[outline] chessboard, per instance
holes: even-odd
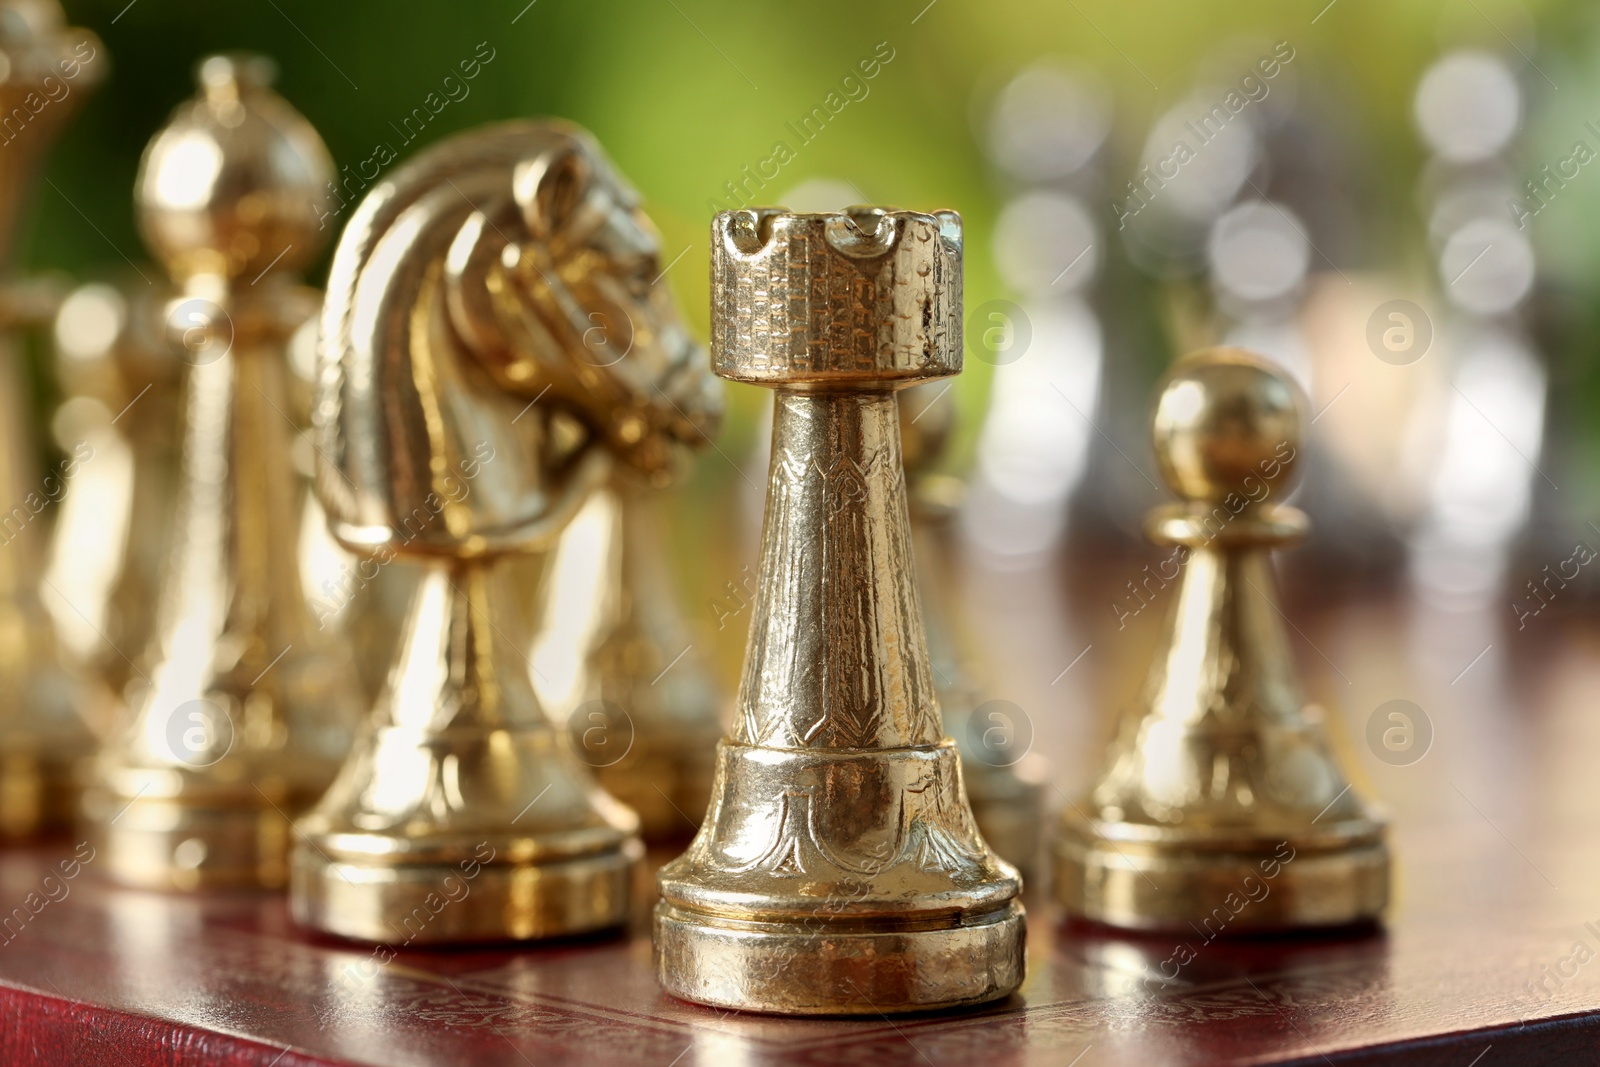
[[[279,895],[166,895],[115,888],[96,876],[94,859],[72,838],[0,855],[0,895],[11,901],[36,891],[46,903],[0,943],[0,1063],[16,1064],[451,1066],[604,1063],[645,1067],[741,1064],[909,1065],[1418,1064],[1446,1067],[1600,1063],[1600,949],[1599,794],[1591,786],[1600,730],[1591,695],[1600,689],[1600,626],[1576,614],[1543,620],[1534,640],[1491,617],[1441,615],[1409,600],[1359,598],[1317,610],[1291,603],[1310,691],[1342,706],[1360,786],[1390,810],[1397,870],[1395,901],[1382,927],[1241,939],[1127,934],[1064,920],[1037,877],[1029,892],[1029,974],[1018,995],[975,1011],[843,1020],[802,1020],[719,1011],[680,1002],[660,992],[651,969],[649,872],[641,876],[634,921],[624,935],[482,950],[403,950],[383,964],[367,946],[321,938],[297,929]],[[1433,734],[1425,755],[1403,766],[1377,758],[1362,737],[1369,711],[1398,696],[1426,710]],[[1094,716],[1064,706],[1039,737],[1057,766],[1055,805],[1082,786],[1094,747],[1063,732]],[[1112,693],[1128,682],[1096,684],[1086,675],[1078,683]],[[671,854],[651,853],[651,871]]]

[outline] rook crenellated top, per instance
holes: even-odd
[[[960,217],[954,212],[927,213],[856,207],[845,212],[805,214],[764,208],[722,212],[713,220],[711,265],[713,314],[712,364],[723,378],[769,385],[832,383],[857,388],[880,384],[899,385],[960,373],[962,362],[962,253]]]

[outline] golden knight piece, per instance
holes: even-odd
[[[1054,845],[1057,899],[1073,914],[1120,927],[1198,931],[1205,937],[1278,928],[1340,925],[1377,919],[1388,900],[1389,863],[1384,820],[1354,791],[1325,734],[1322,710],[1304,702],[1277,600],[1270,551],[1301,539],[1307,528],[1305,513],[1280,502],[1293,485],[1306,421],[1306,399],[1290,378],[1261,359],[1236,348],[1201,350],[1175,364],[1160,385],[1153,417],[1154,447],[1164,478],[1183,502],[1153,510],[1145,526],[1153,542],[1187,548],[1166,636],[1156,655],[1141,703],[1121,718],[1102,771],[1087,798],[1065,809]]]
[[[983,700],[983,685],[974,675],[975,659],[964,636],[964,617],[957,594],[958,567],[955,523],[966,488],[957,477],[937,471],[955,426],[955,405],[947,384],[927,383],[898,393],[912,532],[931,663],[946,733],[957,742],[968,799],[982,836],[998,855],[1030,877],[1036,865],[1042,837],[1043,759],[1031,752],[1032,730],[1016,720],[1020,710],[1004,702]]]
[[[1018,873],[987,848],[968,807],[956,745],[944,736],[926,643],[914,569],[895,389],[960,371],[962,233],[959,216],[858,208],[839,214],[798,214],[772,208],[723,212],[712,225],[712,363],[722,377],[776,388],[772,452],[756,601],[732,733],[719,744],[711,807],[689,851],[661,870],[654,932],[657,979],[674,996],[716,1006],[788,1014],[881,1014],[978,1003],[1007,995],[1023,980],[1025,931]]]
[[[49,319],[50,310],[37,307],[28,282],[8,277],[0,291],[0,692],[0,840],[60,827],[69,822],[76,806],[75,782],[82,762],[93,752],[94,738],[84,720],[88,695],[76,673],[63,660],[40,587],[51,507],[64,494],[66,479],[83,463],[92,460],[92,448],[75,441],[55,470],[43,471],[38,460],[30,395],[18,329]],[[87,92],[103,79],[107,66],[103,45],[87,30],[66,27],[59,6],[51,0],[0,2],[0,260],[9,273],[14,241],[23,207],[46,153]]]
[[[198,97],[180,106],[145,151],[135,196],[144,240],[182,289],[165,314],[170,341],[188,364],[178,506],[151,647],[127,690],[131,715],[98,759],[84,805],[111,877],[130,885],[184,890],[220,886],[280,886],[286,882],[290,817],[319,796],[337,770],[360,706],[349,649],[311,624],[296,559],[300,496],[289,448],[296,435],[284,344],[317,307],[317,294],[294,281],[292,272],[313,258],[320,243],[314,205],[333,172],[328,153],[310,123],[269,88],[274,68],[260,57],[213,56],[200,63]]]
[[[629,188],[585,131],[557,121],[519,121],[461,134],[429,149],[373,187],[345,230],[333,262],[324,313],[319,394],[314,415],[321,436],[319,490],[338,541],[371,560],[419,560],[421,575],[390,678],[336,784],[299,823],[290,902],[299,923],[363,941],[410,943],[541,938],[612,927],[625,920],[641,848],[636,815],[604,792],[535,699],[513,557],[549,547],[591,494],[621,466],[655,483],[666,479],[684,445],[706,441],[720,413],[720,388],[659,279],[659,239]]]

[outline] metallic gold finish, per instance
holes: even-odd
[[[359,703],[349,649],[311,625],[295,556],[300,497],[289,449],[294,436],[284,344],[317,305],[317,294],[295,283],[290,272],[314,257],[319,242],[313,205],[333,167],[311,125],[268,87],[272,65],[255,57],[213,56],[199,65],[200,95],[182,106],[146,149],[135,195],[144,236],[183,291],[165,315],[169,336],[188,362],[178,512],[157,615],[155,641],[128,691],[130,716],[99,758],[85,804],[109,876],[131,885],[182,890],[222,886],[280,886],[287,880],[288,819],[326,788],[347,745]]]
[[[663,518],[656,491],[615,478],[613,484],[589,502],[591,522],[575,522],[564,534],[552,560],[552,594],[536,653],[558,646],[576,660],[574,677],[550,709],[566,722],[579,757],[594,768],[603,788],[640,815],[642,836],[649,842],[681,841],[693,835],[710,799],[715,747],[723,732],[718,690],[696,654],[672,584]],[[569,644],[575,636],[583,642],[580,648]]]
[[[734,729],[719,745],[711,808],[689,851],[662,869],[654,932],[658,981],[671,993],[703,1004],[786,1014],[880,1014],[977,1003],[1008,995],[1023,979],[1025,934],[1019,875],[986,847],[968,807],[956,745],[943,735],[914,574],[895,388],[960,371],[961,234],[959,216],[857,208],[847,214],[805,215],[770,209],[723,212],[712,223],[713,363],[720,376],[778,389],[759,581]]]
[[[946,733],[957,742],[968,799],[981,834],[994,851],[1028,877],[1034,871],[1041,844],[1043,787],[1035,769],[1043,761],[1026,750],[1026,740],[1003,712],[984,710],[981,685],[973,673],[975,659],[963,638],[963,619],[955,590],[957,558],[955,522],[965,489],[960,479],[937,471],[955,424],[954,402],[947,387],[928,383],[898,393],[912,532],[931,663]]]
[[[74,464],[53,530],[46,599],[65,647],[102,691],[102,698],[114,704],[138,676],[132,659],[154,629],[162,568],[171,546],[180,475],[185,364],[166,335],[166,313],[178,292],[172,285],[135,281],[120,286],[95,281],[73,290],[61,303],[54,324],[57,373],[69,398],[54,417],[56,441],[66,453],[81,452],[87,461]]]
[[[717,385],[658,278],[658,239],[629,189],[585,132],[561,122],[511,122],[458,136],[427,150],[373,189],[349,222],[333,262],[323,321],[320,386],[314,417],[320,432],[319,490],[340,543],[376,561],[414,557],[425,565],[396,663],[352,754],[328,794],[298,824],[290,904],[299,923],[363,941],[418,943],[548,937],[614,926],[627,916],[631,880],[642,854],[635,815],[605,793],[540,708],[530,681],[513,555],[547,548],[618,462],[654,481],[666,478],[683,443],[704,441],[720,410]]]
[[[1304,536],[1306,515],[1277,501],[1292,487],[1306,420],[1306,398],[1285,374],[1243,350],[1221,348],[1201,351],[1177,363],[1160,385],[1153,422],[1156,453],[1166,481],[1184,502],[1155,509],[1145,525],[1152,541],[1188,547],[1166,639],[1156,655],[1141,704],[1122,718],[1102,771],[1088,798],[1065,809],[1054,846],[1057,897],[1072,913],[1124,927],[1234,933],[1276,928],[1338,925],[1377,918],[1387,904],[1389,877],[1385,822],[1353,789],[1325,735],[1322,710],[1304,703],[1277,598],[1269,551]]]
[[[30,398],[17,331],[40,317],[25,281],[8,280],[0,297],[0,694],[0,840],[64,826],[76,806],[75,780],[80,763],[92,752],[94,740],[83,719],[86,694],[76,673],[64,662],[39,589],[48,519],[42,512],[61,494],[63,471],[42,472],[35,452]],[[9,270],[23,205],[49,147],[86,92],[101,80],[106,67],[103,45],[88,31],[64,26],[62,12],[55,2],[0,2],[0,245],[0,264]]]

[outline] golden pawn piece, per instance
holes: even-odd
[[[445,140],[377,183],[349,221],[333,261],[323,319],[320,385],[313,416],[320,434],[319,492],[339,543],[381,565],[401,557],[419,560],[421,575],[394,665],[353,752],[325,797],[298,822],[290,905],[297,922],[354,939],[407,944],[542,938],[612,927],[625,921],[641,849],[635,815],[604,792],[535,699],[514,570],[518,555],[547,549],[618,462],[654,481],[668,474],[681,444],[704,442],[720,405],[703,351],[683,328],[660,274],[658,239],[630,190],[586,133],[562,122],[532,121],[496,125]]]
[[[895,389],[961,370],[961,236],[959,216],[859,208],[845,214],[798,214],[770,209],[723,212],[712,223],[713,365],[721,376],[777,389],[758,587],[734,725],[719,747],[711,807],[689,851],[662,869],[654,935],[658,981],[675,996],[715,1006],[788,1014],[879,1014],[972,1004],[1004,997],[1023,980],[1025,934],[1019,875],[986,847],[968,808],[956,745],[944,736],[926,644],[914,570]]]
[[[551,708],[565,719],[579,757],[593,768],[603,788],[639,814],[642,836],[649,842],[682,841],[693,834],[710,798],[716,744],[723,732],[718,691],[696,654],[672,585],[663,519],[656,491],[618,478],[591,501],[585,516],[566,530],[551,562],[549,610],[535,655],[547,648],[565,647],[574,636],[584,639],[583,647],[569,650],[579,663],[562,705]]]
[[[314,205],[333,169],[312,126],[269,88],[272,64],[256,57],[212,56],[199,65],[200,95],[177,110],[145,152],[135,194],[145,240],[183,290],[165,315],[169,336],[188,363],[178,508],[151,648],[128,689],[131,716],[98,758],[84,807],[111,878],[151,889],[284,885],[291,815],[309,805],[333,777],[360,706],[347,648],[314,629],[304,600],[296,556],[300,494],[289,451],[294,437],[285,341],[317,308],[317,294],[295,283],[290,272],[314,257],[319,243]]]
[[[51,509],[64,493],[66,479],[92,455],[92,447],[76,441],[56,468],[42,471],[35,448],[31,393],[17,332],[47,316],[29,296],[29,282],[8,277],[0,294],[0,695],[0,841],[67,825],[76,806],[75,780],[95,742],[83,719],[88,696],[77,674],[64,661],[40,589]],[[107,67],[103,44],[87,30],[66,27],[57,3],[14,0],[0,4],[0,251],[0,263],[10,272],[15,233],[47,149],[88,92],[102,80]]]
[[[1030,752],[1032,730],[1017,720],[1016,707],[983,700],[981,686],[973,676],[973,659],[963,638],[963,619],[955,587],[958,568],[955,523],[966,488],[958,478],[936,472],[954,428],[955,406],[948,387],[930,383],[898,393],[911,524],[930,655],[946,733],[958,743],[966,791],[980,832],[993,851],[1030,877],[1040,852],[1043,823],[1042,758]]]
[[[1279,606],[1269,552],[1300,539],[1308,528],[1305,514],[1280,502],[1293,485],[1307,415],[1304,395],[1284,373],[1245,351],[1217,347],[1178,361],[1161,383],[1153,418],[1154,446],[1164,478],[1184,502],[1155,509],[1145,526],[1153,542],[1187,548],[1166,638],[1156,655],[1140,706],[1122,717],[1103,770],[1087,799],[1065,809],[1054,846],[1057,898],[1072,914],[1129,928],[1191,930],[1207,937],[1268,929],[1341,925],[1376,919],[1388,903],[1389,867],[1385,821],[1354,792],[1325,736],[1322,710],[1303,701]]]

